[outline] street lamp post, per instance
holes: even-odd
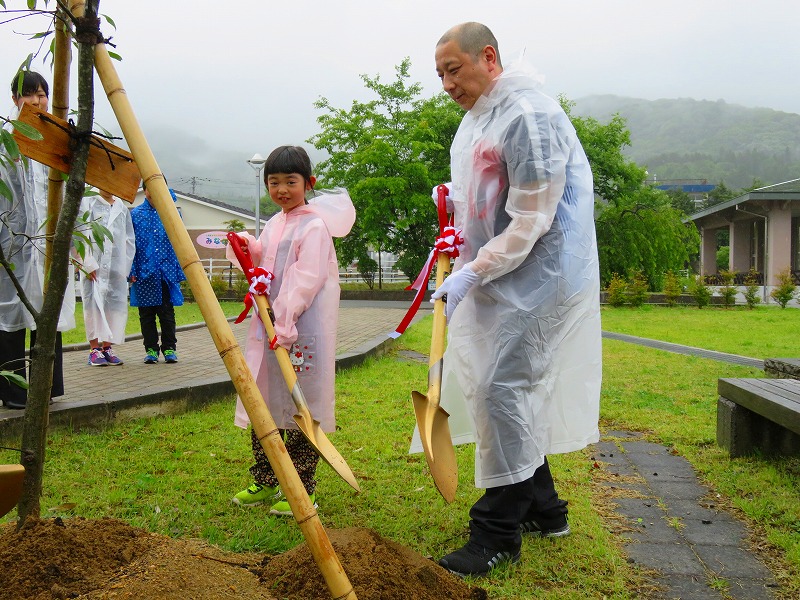
[[[255,237],[259,239],[260,233],[260,185],[261,171],[263,170],[266,159],[262,157],[258,152],[246,162],[255,170],[256,178],[257,192],[255,208]]]

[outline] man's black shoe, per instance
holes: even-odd
[[[6,408],[13,409],[17,409],[22,410],[26,408],[26,404],[24,403],[11,402],[7,400],[5,400],[4,402],[3,400],[3,404]]]
[[[479,545],[470,540],[464,547],[447,555],[439,560],[439,565],[451,572],[462,577],[469,575],[474,576],[483,576],[496,566],[504,562],[517,563],[520,559],[520,552],[499,551]]]
[[[561,515],[551,518],[546,518],[538,514],[536,517],[523,522],[520,526],[521,534],[537,537],[560,537],[570,535],[570,529],[566,515]]]

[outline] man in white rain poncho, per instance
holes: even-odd
[[[35,311],[41,310],[43,301],[45,250],[45,224],[47,217],[47,166],[34,161],[20,158],[0,164],[0,177],[7,186],[10,198],[0,193],[0,241],[5,259],[14,265],[14,274]],[[24,377],[26,372],[25,350],[26,330],[31,329],[30,346],[34,347],[36,325],[32,315],[23,304],[6,270],[0,266],[0,370],[14,371]],[[15,106],[11,117],[15,119],[26,102],[46,112],[49,104],[49,89],[46,80],[38,73],[31,71],[19,71],[11,82],[11,96]],[[51,398],[64,394],[61,340],[61,332],[73,329],[75,325],[74,269],[71,265],[57,330]],[[0,376],[0,397],[7,408],[24,409],[27,401],[27,391],[9,382]]]
[[[86,222],[97,222],[108,229],[112,237],[104,240],[103,247],[96,243],[86,250],[86,254],[82,261],[81,285],[83,310],[86,333],[90,346],[88,365],[93,366],[122,365],[123,361],[113,351],[112,344],[124,342],[128,313],[128,288],[127,279],[135,254],[135,235],[130,212],[123,202],[102,189],[98,195],[84,198],[81,207],[81,214],[86,214]]]
[[[599,439],[598,423],[601,376],[601,336],[599,312],[599,273],[593,215],[594,198],[591,170],[572,124],[558,103],[538,91],[539,83],[521,64],[503,69],[493,33],[481,23],[466,23],[450,29],[436,45],[436,67],[446,92],[467,112],[452,143],[450,198],[457,228],[462,228],[465,242],[451,274],[432,297],[447,295],[448,348],[444,358],[443,405],[446,409],[463,396],[474,423],[476,443],[476,486],[487,490],[470,511],[470,542],[439,560],[442,566],[458,574],[482,575],[501,562],[519,560],[522,533],[557,537],[569,533],[566,503],[558,498],[545,455],[578,450]]]

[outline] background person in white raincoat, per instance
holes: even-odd
[[[6,259],[15,266],[14,273],[34,309],[41,310],[43,302],[45,247],[45,224],[47,217],[48,167],[37,162],[20,158],[12,164],[4,163],[0,166],[0,177],[10,190],[11,200],[0,194],[0,242]],[[31,331],[30,347],[34,347],[36,325],[32,315],[22,303],[5,269],[0,267],[0,369],[14,371],[24,377],[26,373],[25,349],[26,329]],[[43,76],[33,71],[21,71],[16,74],[11,83],[11,96],[15,106],[11,117],[15,119],[26,102],[46,112],[49,105],[49,86]],[[68,279],[57,329],[51,398],[64,395],[63,378],[61,332],[75,328],[75,306],[74,269],[70,262]],[[27,391],[0,378],[0,398],[7,408],[24,409],[27,401]]]
[[[487,490],[470,511],[470,540],[464,547],[440,559],[440,565],[459,574],[483,575],[500,562],[519,560],[522,533],[552,536],[569,534],[566,503],[558,498],[545,455],[577,450],[599,439],[598,423],[601,376],[601,336],[599,312],[599,273],[593,214],[594,197],[591,170],[574,129],[558,103],[540,92],[536,77],[520,64],[503,69],[493,33],[481,23],[464,23],[449,30],[436,45],[436,68],[445,90],[466,112],[452,145],[450,199],[457,227],[462,228],[465,244],[451,274],[433,297],[447,294],[448,348],[444,358],[443,399],[462,394],[472,415],[476,438],[476,486]]]
[[[111,345],[124,342],[128,313],[128,288],[127,279],[135,254],[135,236],[130,212],[123,202],[101,189],[99,195],[84,197],[81,207],[81,214],[87,214],[86,221],[99,223],[109,230],[112,237],[104,240],[102,249],[96,243],[86,249],[86,255],[82,261],[81,283],[83,312],[86,333],[90,346],[88,364],[93,366],[120,365],[124,363],[114,352]]]

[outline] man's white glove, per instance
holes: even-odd
[[[449,182],[443,185],[447,186],[448,192],[445,199],[446,200],[447,212],[450,213],[454,212],[453,202],[450,194],[450,190],[452,190],[452,182]],[[438,204],[438,185],[433,187],[431,196],[434,202]]]
[[[448,276],[442,284],[431,296],[431,303],[447,294],[446,317],[448,322],[456,307],[463,299],[470,288],[474,286],[479,280],[479,276],[471,269],[469,264],[465,264],[460,270],[454,272]]]

